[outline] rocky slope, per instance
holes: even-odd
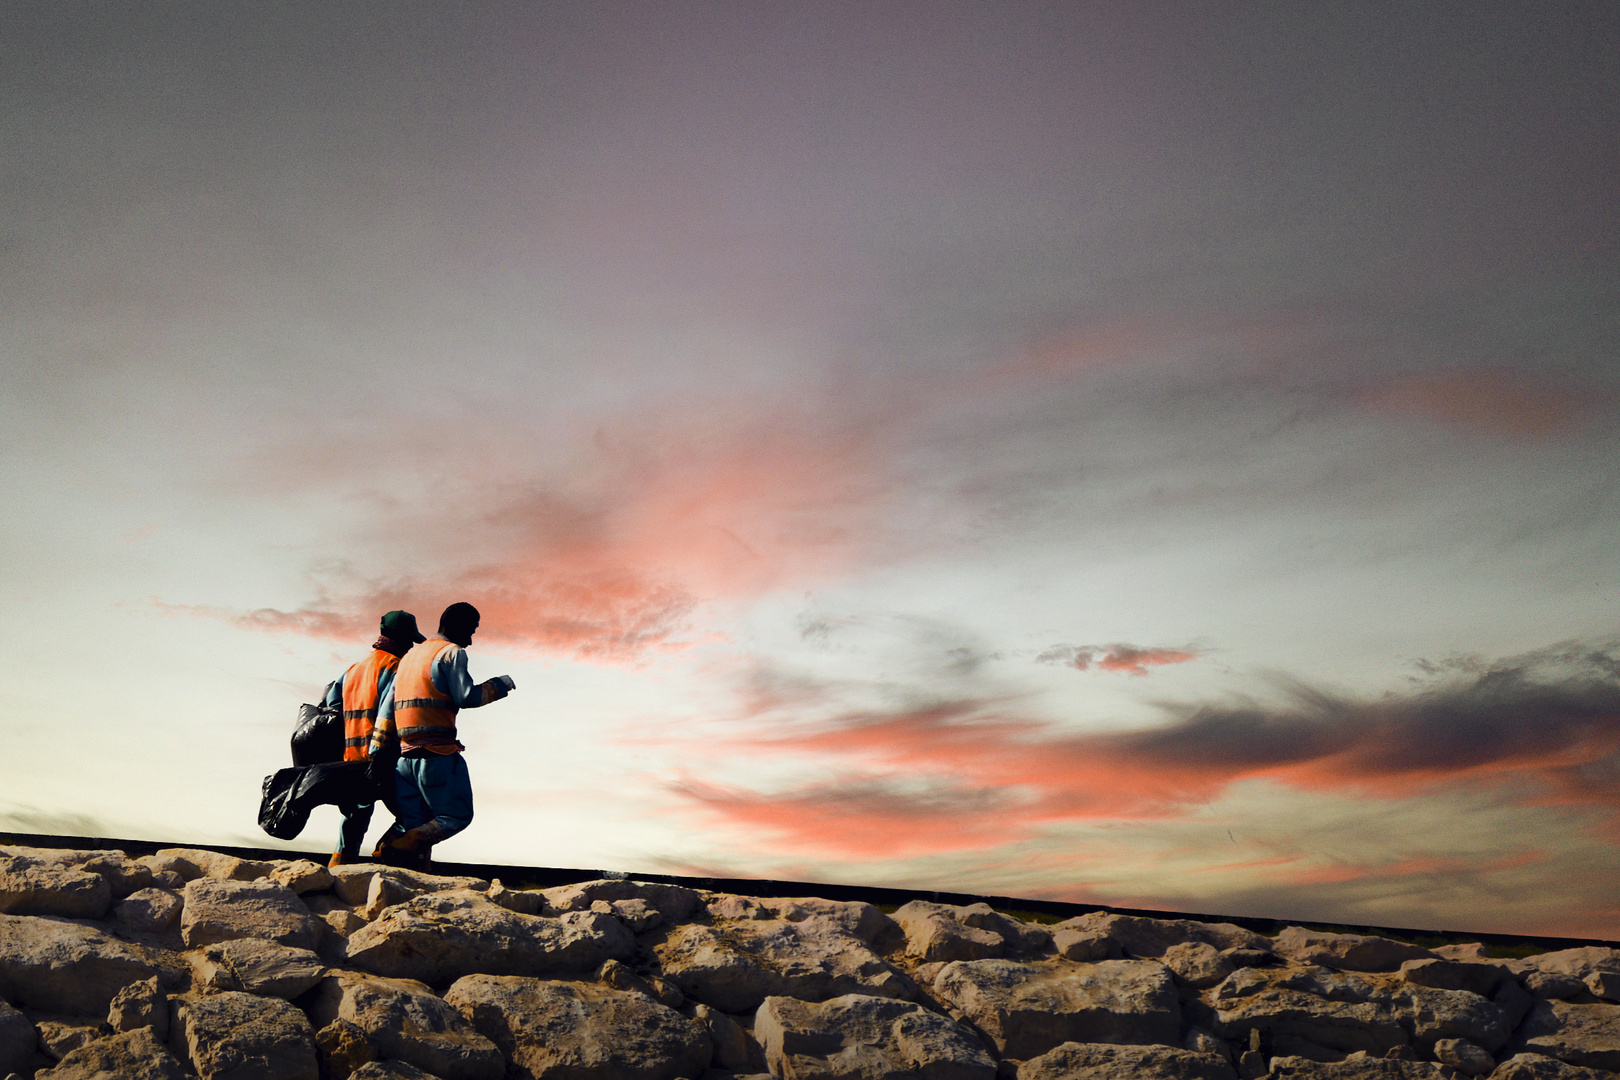
[[[1288,929],[1272,939],[1228,924],[1095,913],[1039,926],[977,904],[958,908],[913,900],[889,915],[868,903],[707,893],[673,885],[608,879],[538,891],[366,865],[330,870],[307,861],[256,862],[189,848],[131,858],[120,852],[0,847],[0,1077],[274,1080],[421,1078],[448,1080],[714,1080],[767,1075],[783,1080],[1050,1080],[1125,1077],[1172,1080],[1489,1076],[1501,1080],[1595,1080],[1620,1071],[1620,950],[1589,947],[1496,962],[1477,944],[1430,951],[1389,939]]]

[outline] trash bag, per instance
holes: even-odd
[[[304,766],[341,761],[343,757],[345,734],[341,710],[333,706],[304,704],[299,707],[297,723],[291,739],[292,758],[294,766]]]
[[[313,809],[321,805],[348,805],[380,801],[378,786],[368,777],[365,761],[345,762],[340,761],[281,769],[264,779],[258,824],[272,837],[284,840],[296,838],[304,828]]]

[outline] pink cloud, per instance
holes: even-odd
[[[1118,643],[1104,646],[1053,646],[1036,658],[1043,663],[1062,662],[1084,671],[1094,668],[1104,671],[1142,676],[1147,676],[1149,667],[1184,663],[1199,659],[1202,653],[1190,648],[1145,647]]]
[[[1586,390],[1552,379],[1499,368],[1482,369],[1397,378],[1364,394],[1364,400],[1375,407],[1391,411],[1415,413],[1446,424],[1521,438],[1543,438],[1577,425],[1606,403]]]

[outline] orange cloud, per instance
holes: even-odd
[[[1100,670],[1146,677],[1149,667],[1183,663],[1199,659],[1202,654],[1190,648],[1143,647],[1117,643],[1104,646],[1080,646],[1058,645],[1043,652],[1036,660],[1048,663],[1058,662],[1068,664],[1082,671],[1089,670],[1094,666]]]
[[[1367,402],[1382,409],[1420,414],[1439,422],[1522,438],[1541,438],[1570,427],[1589,417],[1598,403],[1591,393],[1504,369],[1484,369],[1399,378],[1364,395]]]
[[[1063,732],[1054,725],[1002,715],[994,702],[967,700],[893,714],[855,714],[779,736],[742,739],[728,748],[742,754],[842,761],[845,777],[775,793],[707,789],[690,784],[676,789],[708,812],[812,848],[858,860],[895,852],[905,837],[926,826],[935,836],[909,842],[929,850],[964,850],[1023,840],[1046,824],[1085,820],[1142,820],[1180,816],[1242,780],[1266,779],[1301,789],[1347,791],[1395,799],[1447,784],[1493,785],[1518,802],[1592,806],[1620,814],[1620,672],[1614,649],[1569,649],[1501,662],[1465,682],[1367,704],[1296,686],[1286,707],[1204,707],[1186,711],[1179,721],[1156,729],[1100,734]]]

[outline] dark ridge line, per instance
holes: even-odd
[[[619,878],[755,897],[809,897],[897,906],[915,898],[954,906],[983,902],[1000,911],[1028,912],[1063,918],[1099,911],[1112,914],[1160,919],[1181,919],[1206,923],[1225,922],[1272,937],[1290,925],[1316,930],[1457,943],[1473,942],[1534,953],[1589,946],[1620,948],[1620,942],[1609,940],[1308,922],[1052,901],[1027,898],[870,886],[744,878],[706,878],[647,873],[490,864],[434,862],[431,873],[501,880],[506,886],[516,888],[549,888],[607,878]],[[159,849],[191,847],[251,860],[306,859],[324,864],[330,853],[234,846],[0,832],[0,845],[97,850],[119,849],[133,856],[155,854]]]

